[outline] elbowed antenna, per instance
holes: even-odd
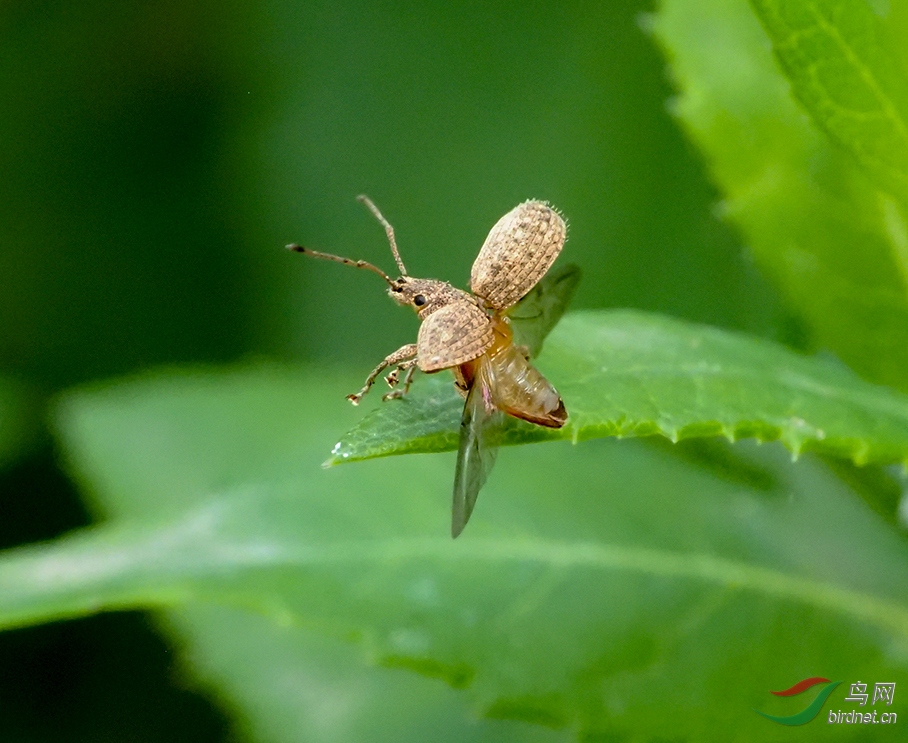
[[[374,272],[381,276],[389,285],[394,285],[392,279],[380,269],[374,265],[363,260],[356,260],[312,250],[297,244],[288,244],[286,249],[314,257],[333,261],[357,268],[363,268]]]
[[[390,223],[386,220],[374,203],[366,195],[358,195],[357,200],[366,205],[375,217],[382,225],[386,232],[394,258],[402,276],[409,276],[401,258],[397,247],[393,228]]]

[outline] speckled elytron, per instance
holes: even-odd
[[[359,196],[384,227],[401,276],[393,279],[372,264],[310,250],[294,243],[288,249],[375,272],[389,284],[389,294],[398,304],[413,307],[421,321],[416,344],[407,344],[385,358],[369,375],[361,391],[347,397],[357,405],[384,369],[392,368],[385,381],[394,389],[382,399],[400,397],[408,391],[416,368],[428,374],[452,368],[456,387],[466,401],[460,429],[460,444],[455,478],[452,517],[452,536],[458,536],[470,517],[477,496],[493,464],[496,451],[492,433],[502,426],[505,414],[546,427],[561,428],[568,417],[559,393],[528,361],[538,351],[545,334],[558,321],[579,279],[579,270],[572,266],[562,269],[547,288],[539,284],[559,254],[566,239],[566,224],[559,214],[542,201],[527,201],[504,215],[492,229],[471,269],[471,294],[440,280],[410,278],[397,250],[393,228],[368,198]],[[512,326],[527,325],[525,345],[515,345]],[[507,316],[524,296],[519,306],[531,309],[522,319]],[[399,374],[406,372],[402,387]]]

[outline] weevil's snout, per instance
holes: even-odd
[[[397,303],[403,306],[410,306],[412,299],[411,294],[408,290],[408,286],[411,282],[411,278],[403,276],[391,281],[388,291],[389,296]]]
[[[417,279],[406,276],[402,276],[390,282],[388,293],[399,305],[411,307],[419,316],[423,318],[448,301],[446,289],[452,289],[447,283],[435,280]]]
[[[388,293],[393,300],[399,304],[407,304],[407,301],[403,299],[404,292],[404,288],[407,284],[407,276],[401,276],[389,282]]]
[[[390,284],[388,293],[399,305],[412,307],[418,314],[427,303],[427,287],[423,286],[427,283],[425,280],[414,279],[407,276],[403,276],[393,280]]]

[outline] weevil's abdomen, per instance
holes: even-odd
[[[510,328],[506,321],[497,317],[491,319],[496,340],[483,355],[456,368],[455,373],[457,387],[464,393],[474,384],[482,384],[487,387],[490,403],[507,414],[535,424],[553,428],[561,428],[569,417],[559,393],[527,359],[521,348],[514,345]]]
[[[481,357],[485,366],[484,372],[489,380],[492,400],[494,405],[509,415],[540,425],[553,428],[561,428],[567,420],[567,413],[559,393],[538,370],[529,363],[521,351],[512,345],[497,355],[488,355]]]

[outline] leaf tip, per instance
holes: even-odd
[[[322,467],[326,469],[342,463],[348,459],[350,455],[350,451],[345,451],[342,442],[337,442],[331,450],[331,456],[322,463]]]
[[[791,452],[791,461],[796,462],[799,458],[802,451],[804,439],[794,431],[786,431],[780,437],[780,442]]]

